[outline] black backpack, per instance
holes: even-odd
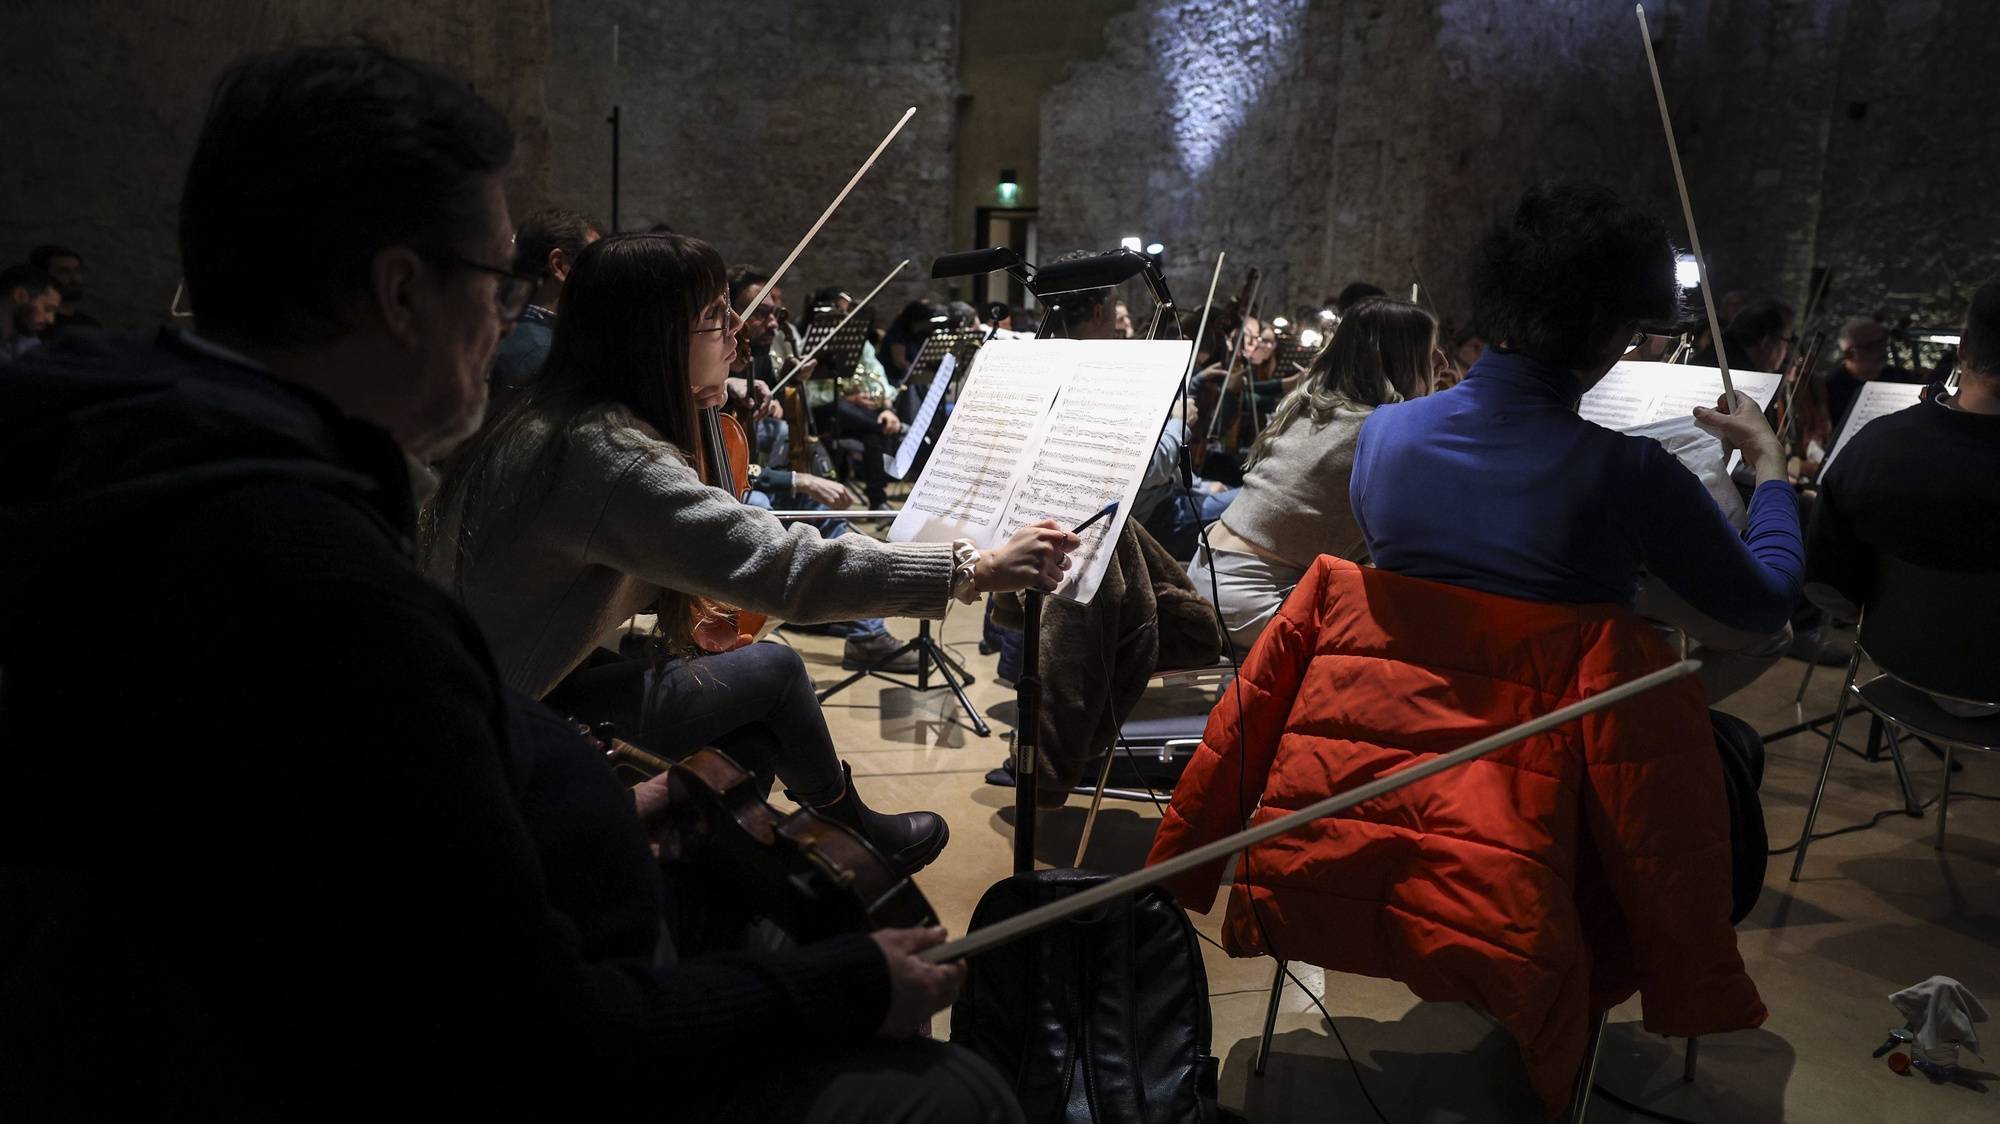
[[[1178,903],[1156,886],[1091,910],[972,959],[960,996],[952,1008],[951,1041],[979,1053],[1011,1080],[1029,1121],[1215,1124],[1217,1061],[1210,1052],[1211,1024],[1205,972],[1196,934]],[[1017,874],[992,886],[973,912],[972,931],[1108,880],[1110,876],[1071,868]]]

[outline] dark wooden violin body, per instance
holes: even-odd
[[[846,933],[937,925],[936,914],[919,889],[858,835],[806,808],[781,813],[763,800],[757,779],[720,751],[711,747],[667,767],[671,829],[662,847],[661,860],[697,866],[713,886],[727,889],[733,908],[768,920],[797,942],[806,943]],[[614,762],[651,772],[667,763],[613,738],[599,737]]]

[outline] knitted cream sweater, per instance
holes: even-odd
[[[942,617],[951,599],[953,550],[950,544],[886,544],[856,533],[824,540],[813,525],[791,525],[703,483],[669,443],[622,407],[606,407],[579,419],[552,488],[537,503],[529,479],[537,454],[551,438],[549,423],[529,423],[501,451],[488,478],[478,519],[496,528],[468,559],[458,543],[465,511],[439,509],[428,567],[431,577],[461,599],[487,635],[506,683],[535,697],[544,695],[585,659],[599,638],[670,588],[788,621],[811,622],[894,615]]]

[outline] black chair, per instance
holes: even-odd
[[[1916,806],[1898,745],[1900,733],[1910,733],[1944,745],[1945,767],[1935,846],[1942,848],[1950,793],[1954,748],[2000,750],[2000,717],[1964,718],[1948,712],[1936,702],[1940,698],[1975,706],[2000,707],[2000,574],[1926,569],[1878,553],[1875,594],[1857,616],[1856,640],[1790,878],[1795,882],[1800,876],[1844,719],[1854,702],[1884,722],[1908,806]],[[1880,672],[1865,683],[1855,684],[1862,658],[1872,659]]]

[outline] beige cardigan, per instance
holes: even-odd
[[[600,636],[651,605],[663,588],[700,596],[787,621],[808,622],[892,615],[942,617],[951,599],[953,549],[950,544],[887,544],[853,533],[828,541],[809,525],[786,526],[773,516],[702,483],[673,447],[623,407],[605,407],[579,420],[555,482],[544,499],[525,499],[524,520],[480,544],[479,558],[462,558],[458,538],[465,512],[439,509],[427,572],[463,602],[485,632],[506,683],[537,698],[547,693],[586,658]],[[530,422],[501,449],[487,480],[481,520],[510,514],[493,510],[497,498],[527,495],[536,456],[551,438],[548,422]]]

